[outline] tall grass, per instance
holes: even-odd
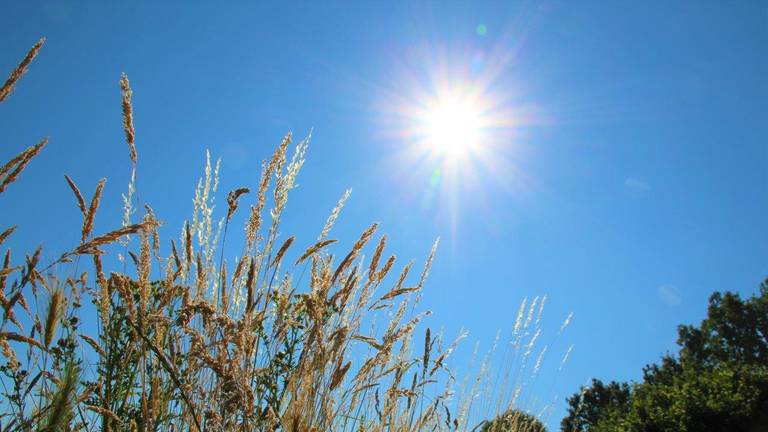
[[[529,361],[539,334],[544,301],[521,306],[498,372],[489,373],[491,355],[486,357],[476,378],[458,381],[446,365],[463,334],[451,341],[419,325],[428,312],[418,312],[418,302],[438,246],[436,241],[420,269],[410,262],[398,268],[396,256],[386,251],[387,236],[378,234],[377,223],[367,227],[353,244],[344,247],[328,237],[350,193],[345,191],[316,240],[309,242],[277,235],[290,192],[303,165],[310,137],[296,142],[289,132],[262,166],[259,183],[228,192],[226,214],[217,220],[214,210],[220,168],[207,157],[204,173],[195,191],[193,215],[182,226],[180,238],[161,242],[158,229],[162,224],[150,207],[137,201],[134,185],[140,160],[133,123],[132,91],[126,74],[120,80],[122,113],[131,173],[121,225],[105,233],[92,232],[105,181],[101,179],[88,201],[72,179],[65,176],[83,220],[79,229],[81,241],[51,263],[40,263],[41,248],[14,265],[7,249],[0,276],[2,379],[4,397],[0,426],[7,431],[50,430],[333,431],[375,431],[472,430],[480,420],[517,407],[523,384],[531,377]],[[48,142],[44,140],[10,160],[0,171],[1,194]],[[0,102],[5,100],[41,47],[42,39],[30,52],[0,90]],[[241,256],[228,263],[223,255],[226,243],[241,240]],[[242,236],[234,225],[237,212],[246,212]],[[0,245],[15,230],[12,226],[0,234]],[[82,326],[83,317],[96,317],[94,326]],[[532,376],[537,373],[545,351],[540,351]],[[93,270],[77,273],[89,260]]]

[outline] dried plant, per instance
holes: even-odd
[[[1,430],[208,431],[396,431],[471,430],[478,422],[518,404],[524,380],[536,378],[547,349],[540,350],[532,367],[526,366],[540,336],[544,299],[521,305],[500,374],[492,375],[490,354],[468,393],[456,395],[456,379],[447,364],[465,332],[450,343],[427,327],[422,347],[413,347],[419,324],[429,314],[416,309],[438,246],[435,242],[419,275],[411,277],[412,261],[395,274],[396,256],[385,257],[387,237],[371,242],[379,226],[372,223],[347,250],[328,236],[351,192],[346,190],[315,240],[281,236],[280,223],[309,146],[309,137],[298,142],[288,158],[293,136],[287,133],[269,160],[265,161],[245,223],[242,257],[224,259],[227,227],[250,188],[237,188],[228,194],[226,216],[215,217],[215,194],[219,181],[219,161],[213,164],[207,153],[204,173],[195,191],[191,220],[183,224],[179,246],[172,240],[166,257],[160,245],[159,222],[149,205],[141,222],[131,224],[131,215],[137,207],[134,193],[138,156],[133,122],[132,91],[125,73],[120,80],[123,131],[130,151],[131,177],[120,227],[94,235],[94,224],[106,179],[100,180],[88,205],[72,178],[64,176],[82,218],[80,242],[41,269],[40,248],[15,267],[7,250],[0,276],[0,301],[3,311],[0,340],[3,361],[0,372],[6,402],[0,415]],[[46,140],[14,157],[0,171],[1,193],[45,146]],[[0,101],[5,99],[40,47],[41,39],[3,86]],[[131,257],[136,268],[111,269],[116,242],[124,247],[122,256]],[[82,271],[82,255],[89,255],[94,265],[93,277]],[[492,381],[495,387],[483,395],[487,403],[472,403]],[[0,244],[15,231],[13,226],[0,233]],[[98,318],[88,325],[80,325],[83,316]],[[372,253],[369,263],[362,262],[367,247]]]
[[[5,101],[7,97],[11,94],[17,81],[26,73],[29,65],[38,53],[45,41],[45,38],[41,38],[29,51],[22,61],[19,64],[12,72],[0,89],[0,102]]]
[[[4,165],[0,170],[0,193],[2,193],[9,185],[15,181],[23,170],[31,161],[48,143],[48,139],[46,138],[37,144],[29,147]]]

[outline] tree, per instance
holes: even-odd
[[[599,380],[593,380],[592,385],[569,398],[569,413],[561,422],[562,431],[742,431],[747,432],[768,430],[768,279],[761,284],[758,295],[742,301],[739,295],[731,292],[715,293],[710,297],[707,316],[698,327],[689,325],[678,327],[678,344],[680,348],[678,356],[665,355],[659,364],[648,365],[643,369],[643,382],[631,384],[612,383],[605,387]]]
[[[603,418],[614,412],[625,412],[630,396],[630,386],[625,383],[611,382],[607,385],[597,379],[593,379],[590,387],[582,387],[579,392],[568,398],[568,416],[561,421],[561,429],[568,432],[581,431],[587,431],[591,425],[595,425]]]
[[[542,422],[537,418],[530,414],[517,409],[513,409],[484,424],[481,429],[482,432],[546,432],[546,428]]]
[[[715,293],[710,297],[707,317],[698,328],[691,326],[679,326],[678,331],[678,343],[681,347],[680,355],[681,361],[687,361],[706,366],[713,366],[733,363],[765,366],[768,362],[768,279],[761,284],[760,295],[743,301],[738,294],[727,292],[723,294]]]

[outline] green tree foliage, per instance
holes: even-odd
[[[597,379],[593,379],[590,387],[582,388],[581,392],[568,399],[569,407],[569,414],[561,423],[561,428],[566,431],[587,431],[591,425],[596,425],[602,418],[625,412],[630,396],[630,388],[628,384],[613,381],[607,385]]]
[[[540,420],[534,416],[520,410],[514,409],[508,411],[495,419],[484,424],[481,429],[482,432],[546,432],[546,428]]]
[[[613,382],[606,386],[600,380],[593,380],[592,385],[569,398],[568,416],[561,421],[562,431],[734,431],[755,432],[768,430],[768,279],[761,284],[758,295],[745,300],[735,293],[714,293],[710,298],[707,316],[698,327],[689,325],[678,327],[679,354],[664,356],[659,364],[644,367],[642,382],[630,384]]]

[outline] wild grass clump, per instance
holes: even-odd
[[[72,178],[65,176],[81,215],[80,242],[51,263],[40,263],[41,248],[14,266],[8,249],[0,273],[2,378],[4,397],[0,426],[6,431],[55,430],[155,431],[159,430],[358,431],[468,430],[475,426],[472,402],[483,382],[479,377],[465,399],[454,396],[456,380],[446,365],[460,338],[451,342],[427,328],[417,336],[417,326],[428,313],[416,309],[438,245],[436,241],[421,269],[415,269],[412,261],[396,270],[397,257],[386,252],[387,236],[379,235],[377,223],[369,226],[350,247],[333,254],[336,241],[328,237],[350,192],[344,193],[315,241],[278,236],[282,215],[301,168],[310,138],[295,142],[291,133],[285,136],[269,159],[264,161],[258,184],[229,191],[226,215],[216,220],[214,206],[219,180],[219,165],[207,157],[204,174],[196,187],[192,219],[183,223],[180,238],[161,243],[158,229],[162,224],[149,205],[138,201],[134,190],[139,161],[128,77],[120,78],[123,123],[131,170],[121,225],[105,233],[92,232],[106,180],[100,180],[88,202]],[[504,412],[516,403],[522,384],[523,369],[505,372],[499,387],[488,393],[495,401],[473,409],[483,417]],[[534,324],[534,303],[523,322],[526,306],[522,304],[514,330],[512,351],[527,361],[540,330],[536,331],[543,307],[542,301]],[[44,140],[10,160],[0,171],[1,194],[48,141]],[[238,211],[249,197],[252,203],[245,213],[240,257],[227,264],[223,252]],[[6,98],[42,45],[41,39],[0,90],[0,102]],[[0,245],[13,232],[14,226],[0,234]],[[91,272],[77,271],[91,261]]]

